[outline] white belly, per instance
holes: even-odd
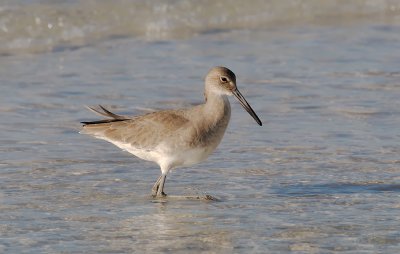
[[[129,144],[118,142],[113,141],[112,143],[122,149],[144,160],[152,161],[156,163],[161,166],[167,164],[169,169],[184,166],[189,166],[204,161],[215,150],[215,146],[205,147],[199,147],[193,148],[172,150],[162,146],[158,146],[154,149],[139,149],[134,147]]]
[[[213,152],[214,148],[207,147],[204,147],[200,148],[194,148],[186,150],[183,151],[174,155],[174,160],[176,163],[176,167],[181,166],[190,166],[201,162],[208,158],[209,155]]]

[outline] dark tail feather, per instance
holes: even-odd
[[[99,121],[80,122],[85,125],[98,124],[114,122],[120,121],[124,121],[129,120],[129,118],[119,115],[115,114],[111,112],[105,108],[103,106],[99,105],[102,111],[100,111],[94,108],[87,106],[86,107],[90,110],[99,115],[111,118],[113,119],[97,120]]]
[[[86,122],[81,122],[84,126],[87,125],[97,124],[110,123],[112,122],[125,121],[130,119],[107,119],[105,120],[92,121]]]

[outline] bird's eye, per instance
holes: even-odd
[[[228,80],[226,77],[222,76],[220,78],[221,82],[225,83],[229,81]]]

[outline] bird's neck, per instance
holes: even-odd
[[[207,118],[210,118],[211,122],[213,122],[226,121],[226,125],[229,121],[231,112],[230,104],[227,96],[213,93],[206,93],[205,96],[205,101],[206,99],[204,106],[205,114]]]

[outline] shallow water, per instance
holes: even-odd
[[[397,253],[400,249],[400,197],[399,143],[400,105],[400,23],[394,18],[381,17],[367,21],[363,19],[339,24],[277,24],[264,28],[211,30],[182,39],[151,40],[135,37],[95,40],[80,47],[68,47],[31,54],[9,51],[0,58],[0,191],[0,253],[130,253],[134,252],[211,253],[337,253]],[[235,100],[231,99],[233,111],[230,125],[222,143],[214,154],[204,163],[171,172],[166,183],[166,192],[171,195],[213,195],[218,201],[176,199],[152,200],[150,190],[159,173],[157,165],[139,160],[108,143],[78,134],[80,121],[98,118],[82,106],[102,104],[116,112],[124,114],[138,114],[154,109],[183,107],[202,102],[203,77],[213,65],[226,65],[238,76],[238,86],[264,123],[260,128]]]

